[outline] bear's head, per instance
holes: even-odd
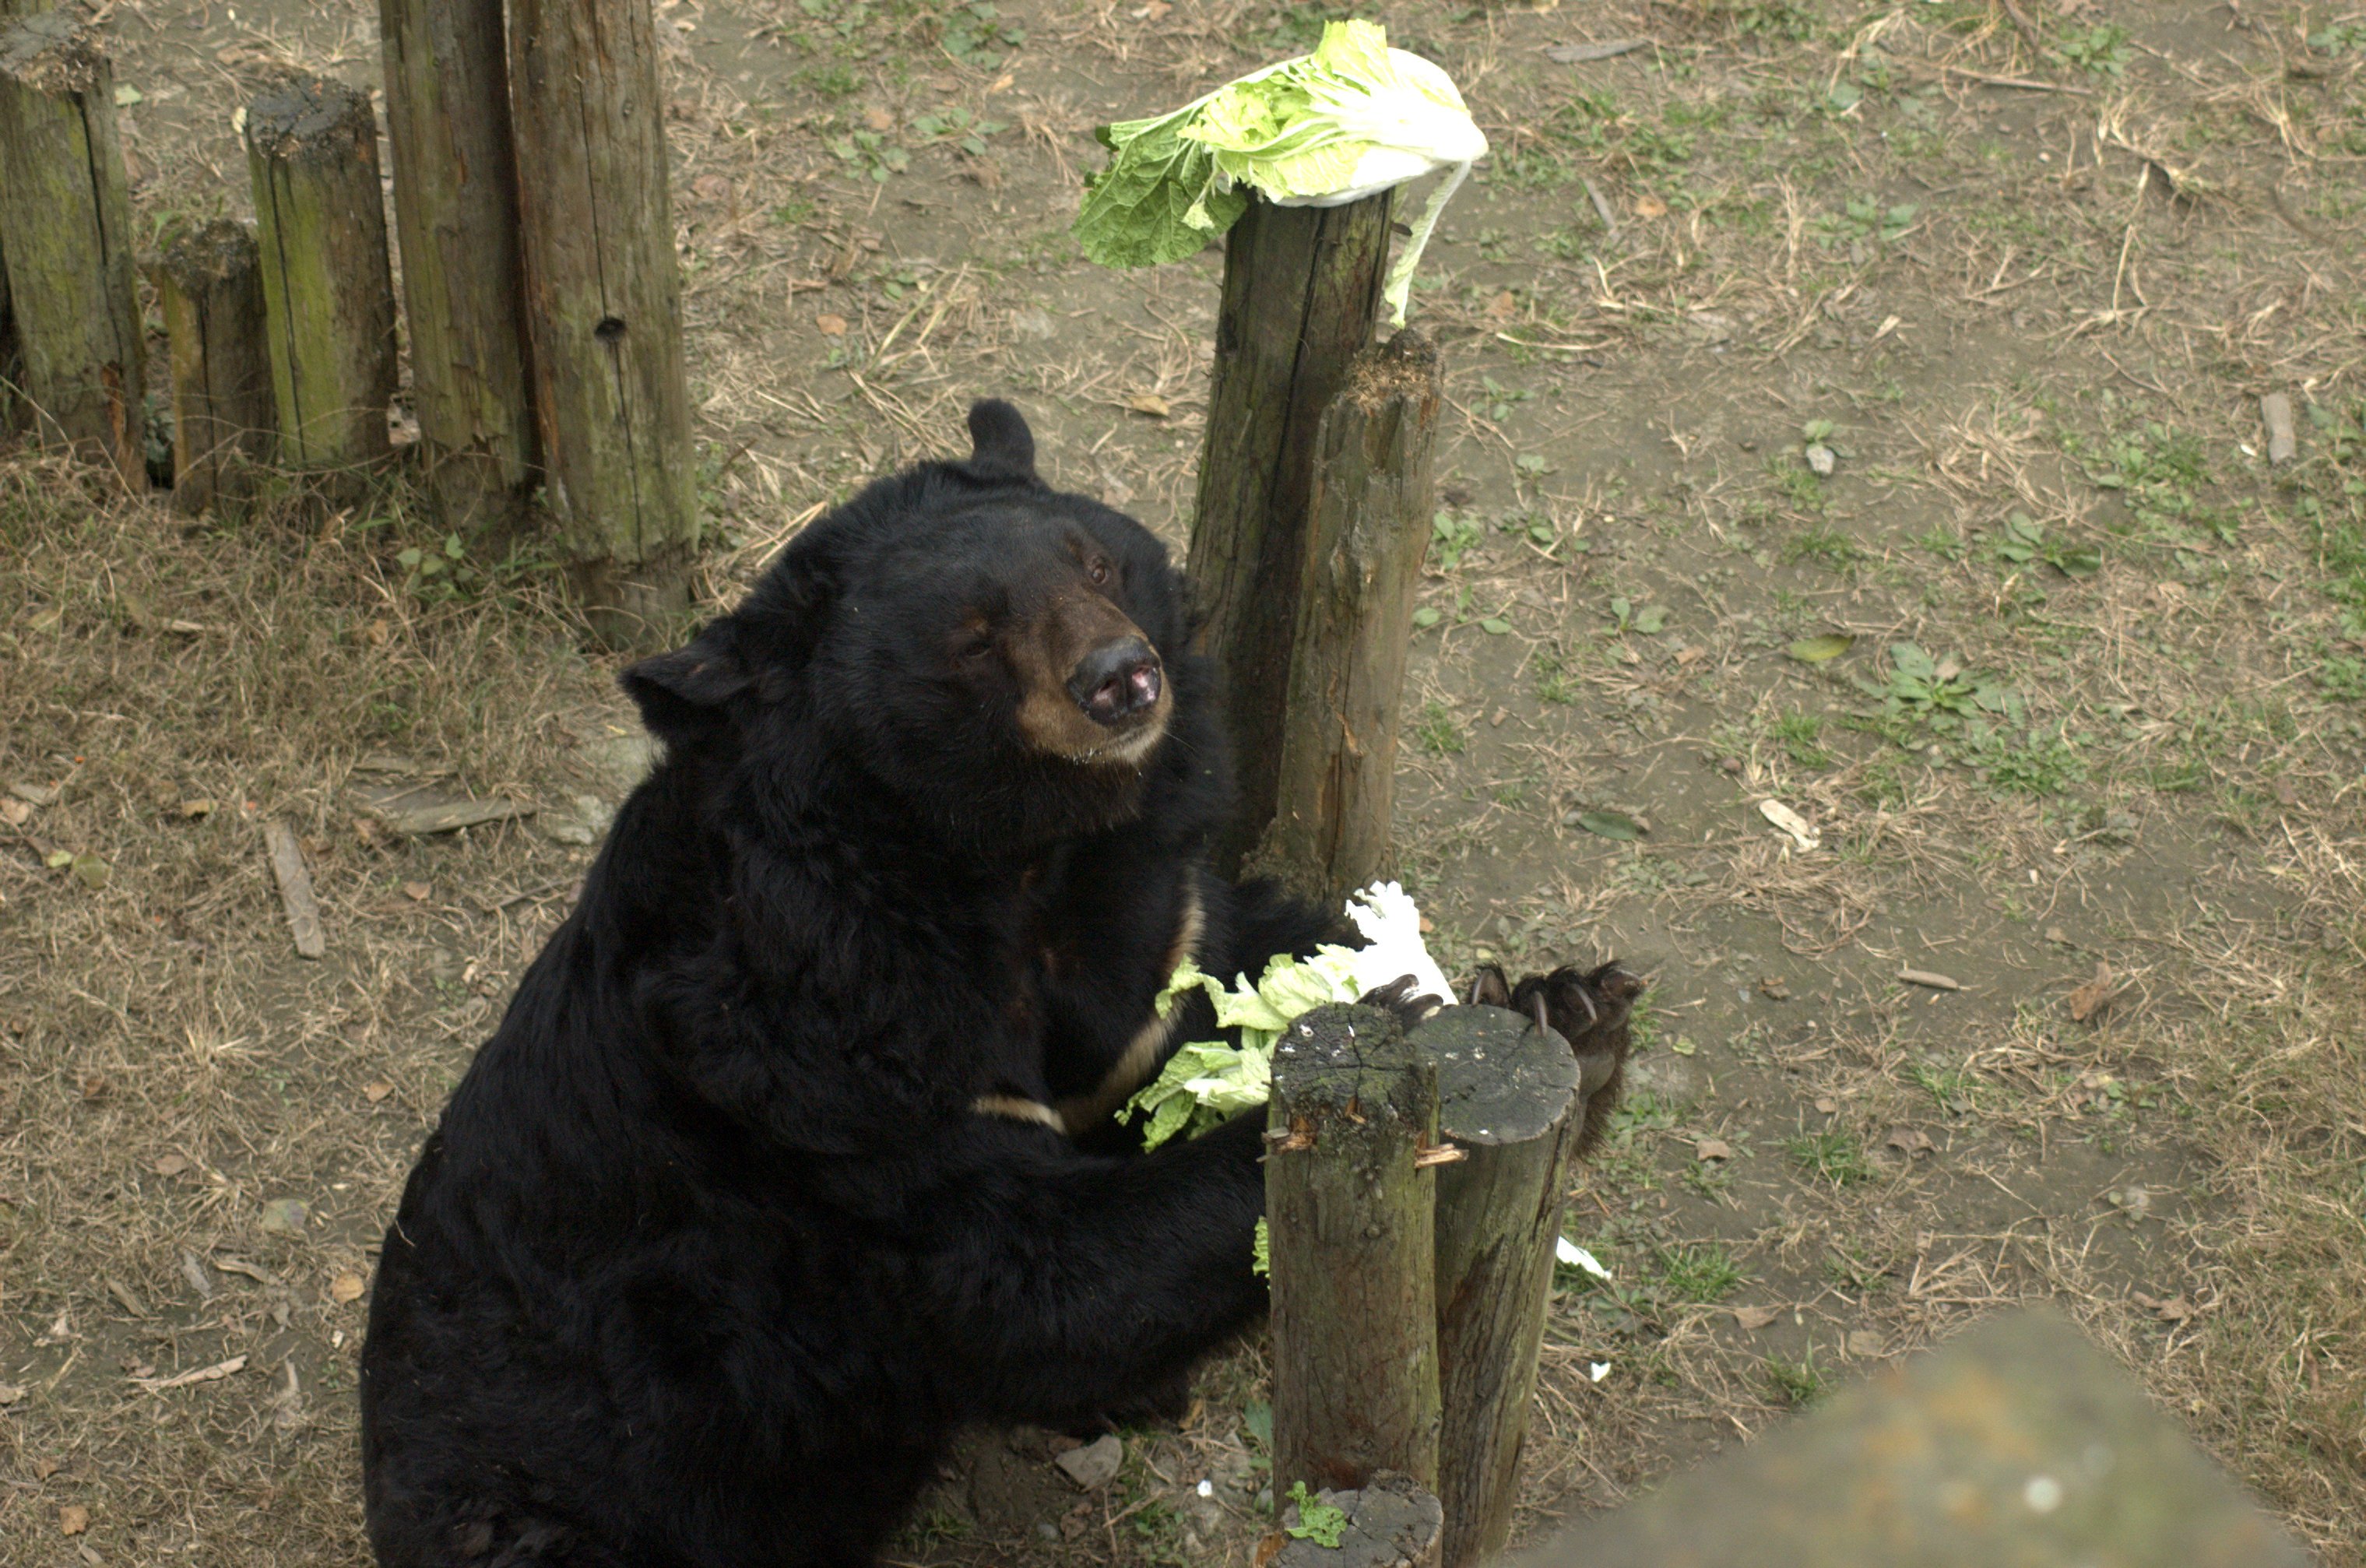
[[[690,646],[634,666],[624,678],[650,728],[676,755],[690,748],[728,748],[741,775],[768,774],[794,817],[794,793],[845,771],[948,837],[1020,852],[1054,838],[1122,822],[1137,808],[1144,771],[1173,729],[1187,635],[1183,587],[1162,546],[1139,523],[1089,499],[1052,490],[1035,474],[1033,436],[1016,408],[988,400],[970,410],[974,453],[963,463],[927,462],[876,483],[803,531],[740,607],[708,626]]]

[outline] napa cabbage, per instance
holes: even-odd
[[[1445,206],[1488,147],[1449,76],[1429,60],[1387,46],[1384,28],[1360,20],[1327,23],[1316,50],[1237,79],[1166,115],[1110,124],[1096,132],[1111,155],[1109,166],[1092,179],[1074,230],[1087,257],[1103,265],[1131,267],[1184,259],[1223,232],[1245,212],[1251,191],[1284,206],[1335,206],[1359,200],[1439,169],[1446,170],[1385,279],[1383,295],[1394,324],[1403,325],[1414,271]]]

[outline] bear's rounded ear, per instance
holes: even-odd
[[[1036,481],[1034,439],[1025,420],[1017,408],[1005,400],[990,399],[975,401],[966,419],[975,448],[965,466],[977,477]]]
[[[624,671],[620,683],[639,707],[647,728],[661,739],[686,738],[720,723],[726,705],[753,683],[751,674],[738,649],[735,628],[727,619],[712,623],[689,646],[639,661]]]

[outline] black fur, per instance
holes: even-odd
[[[1004,404],[973,412],[976,454],[886,479],[806,530],[740,609],[625,678],[667,759],[625,805],[574,911],[534,964],[428,1140],[384,1245],[363,1361],[363,1453],[370,1537],[385,1568],[539,1563],[670,1568],[867,1564],[962,1423],[1059,1419],[1141,1399],[1263,1308],[1248,1260],[1262,1197],[1259,1115],[1142,1157],[1096,1157],[1048,1128],[974,1111],[980,1095],[1051,1099],[1056,1080],[1089,1079],[1114,1038],[1138,1027],[1173,929],[1161,923],[1230,800],[1204,666],[1186,653],[1181,587],[1156,543],[1129,518],[1039,482],[1025,423]],[[1032,753],[1015,732],[1009,671],[950,663],[949,622],[1021,592],[1075,553],[1083,536],[1121,568],[1108,592],[1160,651],[1177,699],[1171,734],[1140,773]],[[1305,948],[1324,922],[1268,893],[1208,883],[1212,941],[1241,952]]]

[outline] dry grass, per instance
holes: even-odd
[[[56,465],[17,462],[0,479],[0,785],[16,786],[0,848],[0,1375],[12,1395],[0,1432],[0,1559],[28,1562],[86,1543],[106,1561],[314,1563],[359,1556],[350,1371],[363,1308],[352,1299],[418,1139],[521,963],[550,925],[547,899],[489,913],[479,901],[562,874],[581,852],[555,852],[510,826],[465,843],[425,844],[364,831],[347,788],[355,762],[393,752],[479,792],[524,795],[552,778],[564,723],[604,686],[562,618],[532,591],[423,603],[392,566],[389,532],[258,519],[235,535],[203,530]],[[331,938],[326,963],[295,959],[265,863],[260,822],[287,819],[302,835]],[[237,1375],[153,1393],[141,1383],[244,1358]],[[264,1204],[288,1197],[308,1207],[300,1237],[264,1230]],[[103,886],[49,862],[60,853],[105,863]],[[88,1509],[88,1537],[62,1541],[59,1509]]]

